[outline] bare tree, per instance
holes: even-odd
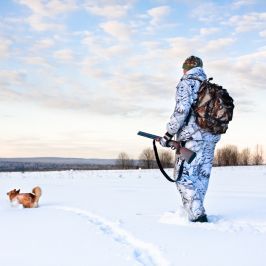
[[[249,165],[251,162],[251,153],[249,148],[246,148],[242,150],[239,155],[239,165]]]
[[[155,164],[155,159],[153,150],[151,148],[147,148],[143,150],[139,157],[140,163],[143,168],[147,168],[149,169],[154,168]]]
[[[217,149],[214,156],[213,165],[216,166],[221,166],[221,157],[220,159],[221,155],[220,149]]]
[[[253,156],[253,162],[255,165],[259,165],[263,164],[263,150],[262,146],[257,144],[255,150],[255,152]]]
[[[161,163],[164,168],[169,168],[173,167],[173,153],[170,151],[169,150],[167,151],[163,150],[165,151],[160,152],[160,159]]]
[[[217,164],[219,166],[227,166],[238,165],[238,161],[239,155],[237,147],[234,145],[228,145],[218,150],[217,149],[215,161]]]
[[[122,152],[120,153],[119,153],[116,163],[119,168],[124,169],[128,169],[133,167],[133,160],[130,159],[127,153],[123,152]]]

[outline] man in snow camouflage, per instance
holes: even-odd
[[[199,127],[195,119],[195,115],[192,109],[192,105],[196,102],[199,88],[202,81],[206,80],[206,75],[203,69],[203,63],[201,59],[192,55],[183,62],[183,72],[184,74],[176,88],[176,105],[173,113],[167,125],[167,131],[162,139],[160,139],[160,143],[163,147],[167,147],[170,140],[176,135],[177,140],[181,142],[185,147],[196,152],[197,154],[194,160],[189,164],[183,160],[181,156],[177,154],[174,173],[177,187],[181,195],[183,205],[188,214],[190,222],[208,222],[203,204],[208,185],[210,175],[214,156],[215,145],[220,139],[220,134],[213,134]]]

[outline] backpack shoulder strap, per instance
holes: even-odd
[[[185,126],[187,126],[189,121],[192,114],[192,105],[187,116],[184,122]],[[197,80],[201,83],[205,82],[200,79],[196,77],[195,78],[191,77],[190,77],[186,78],[187,79]],[[213,78],[209,78],[208,81],[212,79]],[[181,79],[181,80],[185,80],[186,79]]]

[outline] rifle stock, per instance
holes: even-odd
[[[193,151],[185,147],[182,147],[180,143],[181,142],[174,141],[170,141],[169,144],[170,147],[173,147],[177,150],[175,151],[181,155],[181,156],[186,162],[190,164],[194,159],[196,157],[196,153]]]
[[[177,153],[181,155],[181,156],[186,162],[190,164],[194,159],[196,157],[196,153],[194,151],[190,150],[185,147],[182,147],[181,143],[173,140],[172,139],[169,143],[169,147],[170,147],[176,150]],[[138,135],[148,138],[158,140],[162,137],[159,136],[144,132],[140,131],[139,130]]]

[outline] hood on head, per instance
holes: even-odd
[[[194,68],[193,68],[188,71],[184,75],[182,79],[193,78],[195,78],[199,79],[203,81],[207,79],[207,76],[204,71],[202,67],[196,67]]]

